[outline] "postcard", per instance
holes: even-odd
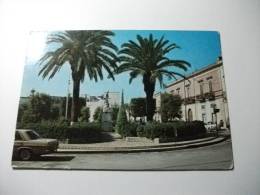
[[[219,32],[213,31],[138,30],[65,30],[63,31],[34,31],[30,32],[20,97],[13,149],[12,168],[17,169],[86,170],[137,170],[145,171],[202,170],[230,170],[234,168],[227,93]]]

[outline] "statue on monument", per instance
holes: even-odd
[[[112,131],[113,127],[112,120],[112,111],[109,104],[109,91],[107,91],[104,98],[104,103],[102,117],[102,129],[106,131]]]
[[[105,112],[109,110],[110,107],[109,102],[109,91],[107,91],[105,95],[104,102],[103,112],[104,110]]]

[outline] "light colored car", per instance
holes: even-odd
[[[212,122],[209,122],[205,124],[205,128],[208,130],[215,130],[216,128],[216,124]]]
[[[13,156],[14,158],[18,157],[21,160],[28,160],[32,159],[32,157],[50,153],[57,151],[58,145],[58,141],[55,139],[51,139],[41,138],[35,131],[26,129],[17,129],[15,133],[15,139],[13,151]]]

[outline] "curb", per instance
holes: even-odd
[[[117,147],[102,149],[58,149],[57,153],[66,153],[70,154],[75,153],[89,154],[98,153],[128,153],[147,152],[154,152],[165,151],[176,150],[194,148],[206,146],[216,144],[224,141],[228,139],[228,137],[217,137],[210,140],[209,141],[195,142],[181,145],[177,143],[175,144],[171,144],[170,146],[166,145],[161,145],[163,146],[158,145],[152,146],[139,146],[143,148],[131,147]]]

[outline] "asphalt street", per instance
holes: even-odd
[[[81,169],[90,170],[206,170],[233,169],[233,162],[232,145],[230,140],[217,144],[198,148],[158,152],[127,153],[117,153],[95,154],[72,154],[58,153],[45,155],[31,161],[12,161],[13,168],[18,169],[64,169],[71,170],[69,169],[77,170]]]

